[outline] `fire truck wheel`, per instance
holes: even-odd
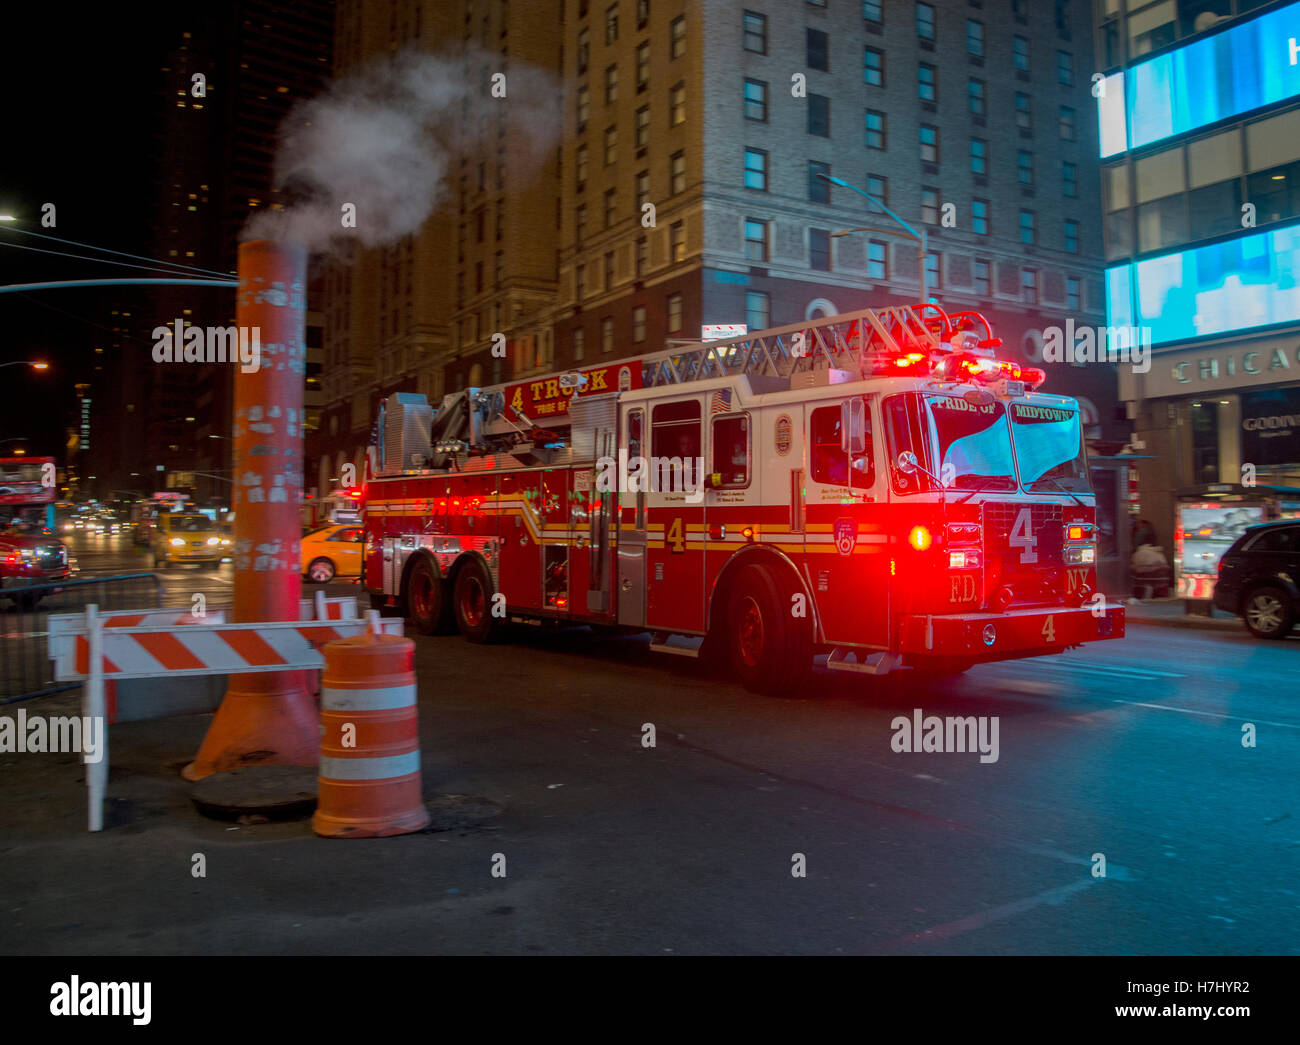
[[[439,575],[435,566],[427,556],[419,556],[412,565],[406,582],[405,601],[409,618],[416,630],[423,634],[435,634],[449,630],[450,605],[447,596],[449,587]]]
[[[729,603],[727,621],[727,641],[733,665],[742,683],[751,691],[766,695],[784,695],[798,687],[811,671],[812,657],[811,635],[789,614],[790,596],[766,566],[752,565],[744,568],[735,581]]]
[[[481,563],[476,560],[470,560],[463,565],[457,573],[453,595],[453,603],[456,622],[461,633],[467,640],[477,643],[491,642],[498,630],[495,625],[498,623],[492,612],[493,604],[491,580]]]

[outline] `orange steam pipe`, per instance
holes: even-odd
[[[300,507],[303,461],[303,405],[305,366],[306,249],[298,245],[269,241],[249,241],[239,244],[236,322],[242,339],[255,348],[253,362],[234,364],[233,501],[235,512],[233,618],[238,623],[297,621],[301,591]],[[249,765],[317,765],[319,756],[319,722],[314,700],[305,689],[302,671],[235,675],[193,762],[181,772],[190,781]]]

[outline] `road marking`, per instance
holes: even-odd
[[[1260,719],[1254,716],[1204,711],[1173,706],[1162,705],[1145,702],[1127,701],[1111,698],[1102,698],[1112,703],[1180,713],[1196,716],[1274,726],[1279,728],[1300,729],[1300,723],[1286,723]]]

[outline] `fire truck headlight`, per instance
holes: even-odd
[[[1090,564],[1095,563],[1096,549],[1094,544],[1075,546],[1067,546],[1064,550],[1065,563],[1073,565]]]
[[[929,529],[923,525],[915,525],[910,531],[908,537],[908,543],[915,549],[919,551],[924,551],[929,549],[933,542],[933,537]]]
[[[972,569],[981,567],[980,551],[968,549],[966,550],[954,550],[949,552],[949,569]]]
[[[992,647],[995,643],[997,638],[996,627],[991,623],[984,625],[982,633],[982,641],[986,647]]]

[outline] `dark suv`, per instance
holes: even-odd
[[[1241,616],[1252,633],[1261,638],[1282,639],[1290,633],[1300,611],[1300,520],[1279,520],[1248,527],[1245,532],[1222,556],[1213,600],[1216,607]]]

